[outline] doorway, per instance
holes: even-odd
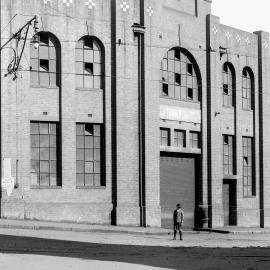
[[[235,181],[229,180],[224,180],[223,183],[223,208],[224,222],[224,226],[236,226],[237,224],[237,202],[236,189],[236,185]]]
[[[195,221],[196,193],[196,181],[199,169],[197,160],[194,156],[188,155],[181,155],[166,153],[161,153],[160,162],[160,193],[161,215],[161,219],[162,227],[167,228],[173,228],[173,211],[177,203],[181,204],[184,211],[184,228],[194,229]]]

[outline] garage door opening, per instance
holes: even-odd
[[[196,204],[196,177],[199,171],[198,165],[198,161],[195,157],[185,156],[180,156],[170,155],[167,153],[161,153],[160,162],[160,190],[161,212],[161,219],[162,227],[167,228],[173,228],[173,211],[177,203],[181,204],[184,211],[184,228],[193,229],[195,224],[195,216],[194,216]]]

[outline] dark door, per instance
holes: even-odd
[[[223,184],[223,206],[224,222],[224,226],[228,226],[229,224],[229,207],[230,209],[229,204],[229,184]]]
[[[224,180],[223,187],[223,204],[224,222],[224,226],[233,226],[237,225],[237,216],[236,197],[236,184],[232,181]]]
[[[168,156],[161,156],[160,161],[160,191],[162,227],[168,228],[172,228],[173,224],[173,211],[177,203],[181,204],[184,211],[184,227],[189,228],[194,228],[194,220],[195,198],[195,159],[193,158],[174,157]]]

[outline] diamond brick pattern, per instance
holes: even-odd
[[[125,12],[127,12],[129,9],[130,8],[128,2],[124,1],[122,2],[124,3],[120,4],[121,9]]]

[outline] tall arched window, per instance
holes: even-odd
[[[177,47],[172,49],[168,51],[162,61],[162,68],[161,66],[162,74],[162,82],[161,97],[167,97],[181,100],[190,101],[200,101],[200,89],[201,81],[197,65],[193,57],[186,50]]]
[[[37,34],[39,39],[39,46],[36,50],[33,45],[31,48],[31,83],[34,87],[36,85],[51,86],[60,86],[60,43],[56,37],[52,34],[48,32],[41,32]]]
[[[226,106],[234,106],[235,102],[235,88],[236,84],[235,79],[235,72],[233,67],[231,63],[227,62],[223,64],[223,105]]]
[[[254,87],[254,76],[252,71],[249,67],[245,67],[243,70],[242,75],[242,108],[245,109],[252,110],[253,108]]]
[[[97,38],[89,36],[84,36],[77,42],[76,49],[76,88],[86,88],[103,89],[104,59],[104,49],[102,44]]]

